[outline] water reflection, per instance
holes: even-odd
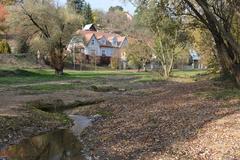
[[[32,138],[24,141],[18,145],[9,147],[7,150],[1,151],[0,152],[0,157],[8,157],[8,160],[83,160],[84,158],[82,154],[81,153],[82,147],[81,145],[75,136],[68,130],[61,130],[55,132]]]

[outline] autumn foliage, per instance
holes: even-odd
[[[4,5],[0,4],[0,22],[4,22],[5,21],[8,14],[8,13],[5,8]]]

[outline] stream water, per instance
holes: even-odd
[[[83,129],[90,125],[91,125],[91,120],[85,117],[76,115],[70,115],[69,117],[74,120],[74,126],[69,129],[59,130],[24,140],[18,145],[11,146],[3,150],[0,150],[0,160],[85,160],[86,158],[82,151],[83,147],[80,142],[78,138]]]

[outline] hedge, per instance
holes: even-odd
[[[7,41],[0,41],[0,54],[7,53],[11,53],[11,50],[10,46]]]

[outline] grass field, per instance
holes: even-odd
[[[8,68],[4,68],[0,70],[0,87],[4,88],[15,87],[14,91],[17,89],[22,91],[22,94],[27,94],[50,93],[58,91],[76,89],[88,88],[92,85],[96,85],[99,86],[104,85],[104,80],[110,78],[132,78],[131,83],[142,83],[164,81],[166,80],[157,72],[147,72],[125,71],[110,71],[106,70],[96,71],[83,71],[65,70],[64,75],[62,76],[56,76],[53,69],[24,69]],[[232,87],[227,87],[220,89],[204,93],[196,93],[200,96],[217,99],[223,99],[236,98],[240,97],[240,90],[236,88]],[[196,81],[199,75],[206,75],[207,72],[204,70],[174,70],[171,75],[170,80],[184,82],[191,82]],[[121,84],[121,82],[117,82],[110,85],[116,85],[113,87],[119,87]]]
[[[3,85],[9,85],[13,84],[17,85],[18,84],[29,84],[41,82],[58,81],[64,80],[89,79],[100,78],[112,76],[141,76],[146,76],[150,75],[150,73],[144,72],[137,72],[117,71],[79,71],[65,70],[65,74],[62,76],[57,76],[55,75],[53,70],[47,69],[42,70],[36,69],[26,69],[22,70],[18,69],[0,69],[0,84]]]
[[[146,72],[128,71],[130,70],[122,71],[111,71],[107,70],[93,71],[83,71],[65,70],[63,76],[56,76],[53,69],[26,69],[8,68],[4,68],[0,70],[0,89],[5,90],[10,90],[14,91],[18,90],[22,94],[32,94],[51,93],[59,91],[77,89],[89,89],[92,85],[99,86],[106,85],[106,80],[112,82],[107,84],[113,87],[126,88],[130,89],[128,83],[144,83],[164,81],[167,80],[161,76],[158,72]],[[190,82],[194,81],[194,78],[196,75],[205,73],[205,71],[200,70],[186,71],[174,70],[172,75],[172,79],[176,78],[181,81],[186,81],[186,79]],[[108,79],[131,79],[126,83],[122,81],[115,80],[114,82]]]
[[[136,77],[137,81],[141,82],[156,81],[163,80],[163,78],[158,74],[160,73],[145,72],[125,71],[81,71],[65,70],[65,74],[62,76],[57,76],[55,75],[53,70],[49,69],[23,69],[7,68],[3,68],[5,69],[0,69],[0,85],[2,86],[26,84],[30,84],[42,82],[58,81],[69,80],[81,80],[101,78],[119,76],[127,77],[131,76],[132,77]],[[204,73],[206,71],[197,70],[189,71],[185,71],[175,70],[173,73],[173,77],[184,78],[191,78],[196,75]]]

